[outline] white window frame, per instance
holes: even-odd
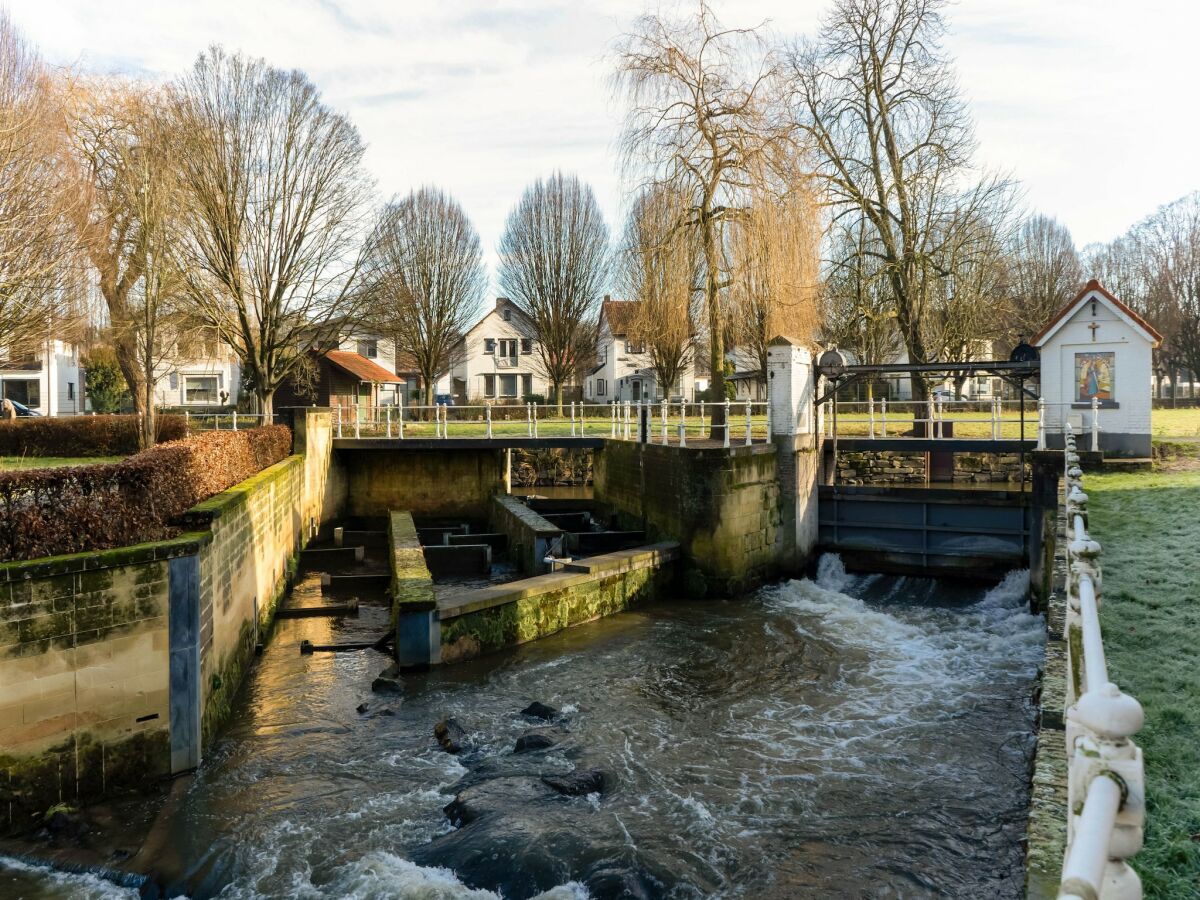
[[[213,406],[220,405],[221,379],[219,373],[186,373],[180,375],[181,393],[181,399],[182,405],[193,406]],[[211,380],[214,384],[212,401],[189,399],[189,380]]]
[[[596,381],[596,396],[606,396],[606,381],[602,378],[598,378]]]
[[[519,392],[521,385],[519,377],[516,373],[499,375],[498,391],[501,398],[516,398],[520,396]],[[506,389],[506,380],[511,380],[512,384],[512,391],[510,394]]]

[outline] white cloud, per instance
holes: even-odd
[[[370,145],[367,160],[384,196],[433,182],[457,195],[475,222],[490,254],[499,237],[507,211],[529,181],[556,168],[577,172],[595,187],[615,229],[621,202],[613,149],[620,114],[611,101],[606,60],[614,39],[643,7],[637,0],[584,3],[524,0],[435,3],[315,0],[216,0],[207,3],[61,0],[10,0],[14,21],[56,63],[167,78],[187,67],[203,47],[215,42],[309,72],[331,104],[350,113]],[[1021,179],[1030,206],[1055,215],[1069,225],[1080,243],[1111,238],[1159,204],[1200,187],[1198,107],[1188,66],[1191,36],[1200,30],[1200,9],[1187,2],[1100,3],[1092,0],[968,0],[949,7],[951,48],[977,121],[982,161]],[[739,0],[718,7],[728,23],[742,25],[768,20],[783,34],[812,32],[823,4],[776,0]]]

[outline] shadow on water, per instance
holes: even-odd
[[[365,603],[357,620],[284,620],[242,694],[240,712],[193,784],[164,844],[176,848],[174,884],[202,897],[534,897],[826,897],[1020,896],[1033,710],[1030,701],[1043,633],[1040,620],[1026,614],[1024,572],[983,593],[916,579],[847,576],[836,557],[825,557],[817,579],[780,583],[738,602],[667,602],[590,624],[475,662],[406,679],[404,696],[372,698],[368,685],[386,659],[376,651],[300,656],[297,643],[360,640],[386,625],[385,607]],[[543,752],[513,754],[514,742],[535,723],[518,714],[532,699],[558,706],[561,743]],[[604,791],[574,798],[546,792],[536,776],[592,769],[605,773]],[[468,730],[470,748],[457,757],[441,751],[433,737],[433,724],[449,714]],[[456,830],[441,810],[459,790],[475,791],[477,818]]]

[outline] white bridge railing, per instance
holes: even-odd
[[[1072,414],[1083,419],[1075,404],[1049,404],[1040,397],[1036,403],[996,398],[963,399],[930,398],[924,401],[906,401],[900,400],[836,401],[836,417],[831,408],[823,410],[822,432],[829,437],[853,437],[875,439],[907,437],[914,432],[934,439],[983,438],[994,440],[1020,438],[1023,429],[1025,440],[1037,439],[1037,449],[1045,449],[1049,417],[1066,424]],[[1090,450],[1099,447],[1099,402],[1093,398],[1088,421],[1091,437]]]
[[[1067,694],[1066,733],[1068,760],[1068,834],[1059,897],[1083,900],[1138,900],[1142,897],[1141,881],[1126,860],[1141,850],[1145,809],[1142,750],[1130,739],[1144,725],[1142,706],[1109,680],[1099,617],[1101,591],[1100,546],[1088,533],[1087,495],[1082,491],[1082,473],[1073,430],[1068,423],[1065,427],[1065,497],[1067,541]]]
[[[342,439],[388,438],[401,440],[413,438],[463,438],[490,439],[502,437],[600,437],[681,446],[702,441],[711,443],[714,429],[723,447],[769,442],[771,427],[769,403],[762,401],[726,401],[720,404],[680,401],[616,401],[606,404],[564,403],[560,414],[557,404],[493,404],[458,406],[439,404],[433,406],[333,407],[334,435]]]

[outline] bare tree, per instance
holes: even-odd
[[[630,323],[629,337],[645,349],[664,397],[669,398],[689,365],[693,364],[696,347],[695,297],[701,296],[702,253],[694,230],[676,228],[689,202],[664,185],[657,185],[645,190],[635,201],[627,222],[620,255],[619,279],[626,295],[637,304]]]
[[[731,230],[730,252],[734,276],[731,287],[731,337],[750,354],[766,387],[767,355],[770,339],[783,334],[809,341],[814,339],[818,321],[819,273],[819,247],[822,235],[817,201],[809,181],[796,167],[783,181],[777,181],[765,173],[750,187],[751,203],[744,218]]]
[[[260,413],[270,417],[274,392],[313,347],[326,345],[331,337],[360,314],[365,298],[357,286],[372,187],[362,164],[365,146],[351,121],[322,103],[317,89],[301,71],[284,72],[257,60],[212,48],[174,86],[177,150],[187,202],[185,230],[189,291],[197,306],[239,357],[246,382],[253,386]]]
[[[789,56],[788,73],[793,121],[810,140],[821,158],[818,171],[838,215],[862,216],[875,232],[872,252],[879,254],[892,295],[898,328],[912,362],[930,362],[937,348],[927,348],[923,322],[941,279],[952,276],[945,262],[962,229],[1001,217],[1012,202],[1010,182],[996,175],[970,180],[975,141],[971,122],[959,94],[952,67],[942,48],[944,0],[837,0],[816,41],[796,47]],[[919,398],[925,397],[924,383],[914,383]]]
[[[0,348],[32,348],[50,335],[63,336],[73,312],[69,292],[74,245],[64,219],[72,204],[60,162],[65,144],[65,124],[53,83],[36,51],[20,37],[5,10],[0,8]]]
[[[1069,230],[1055,219],[1039,214],[1028,217],[1016,232],[1009,254],[1008,292],[1010,309],[1010,327],[1014,334],[1029,336],[1038,332],[1060,308],[1072,299],[1084,282],[1082,265]]]
[[[368,244],[367,284],[374,318],[388,325],[396,336],[397,352],[409,352],[422,379],[426,405],[433,405],[436,378],[450,366],[456,346],[477,312],[487,284],[479,238],[461,206],[445,192],[427,186],[387,205]]]
[[[618,44],[615,85],[628,104],[621,144],[625,172],[638,182],[666,184],[673,193],[688,198],[675,229],[694,231],[702,254],[703,301],[714,398],[723,398],[727,292],[731,279],[726,253],[726,229],[741,216],[748,202],[746,190],[765,162],[786,140],[769,117],[769,93],[778,68],[761,29],[723,28],[710,7],[702,2],[693,16],[676,20],[657,15],[642,16]],[[712,420],[714,437],[719,437],[723,423],[719,410]]]
[[[594,356],[594,344],[587,345],[587,323],[594,314],[608,274],[608,230],[593,192],[575,176],[565,176],[560,172],[529,186],[509,216],[499,247],[499,282],[508,295],[529,318],[537,332],[536,344],[543,369],[551,384],[560,416],[562,412],[564,383],[575,377],[582,359]]]

